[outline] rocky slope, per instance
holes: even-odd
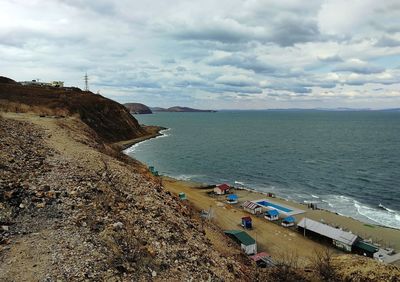
[[[150,108],[143,104],[139,103],[125,103],[124,106],[128,109],[130,113],[135,114],[152,114],[152,112]]]
[[[251,268],[246,257],[238,253],[234,255],[225,255],[214,249],[212,243],[205,235],[207,230],[191,207],[164,191],[157,179],[152,178],[140,164],[121,155],[114,156],[115,152],[105,145],[94,142],[92,130],[75,118],[56,119],[35,117],[26,114],[8,115],[0,120],[0,160],[1,166],[0,205],[0,281],[54,281],[58,279],[69,281],[96,280],[119,281],[142,281],[211,280],[216,281],[251,280]],[[217,241],[225,241],[229,245],[228,239],[221,237]]]
[[[60,88],[33,86],[24,86],[19,84],[9,83],[13,81],[3,77],[0,81],[0,110],[14,112],[34,112],[44,116],[56,116],[61,117],[77,115],[85,123],[96,132],[99,137],[108,142],[112,142],[130,139],[145,135],[145,132],[126,108],[116,102],[106,98],[100,95],[89,92],[82,91],[78,88]]]

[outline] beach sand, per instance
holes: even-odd
[[[229,229],[243,229],[240,225],[241,217],[250,215],[239,207],[243,201],[250,200],[255,200],[269,198],[264,194],[254,191],[235,189],[233,192],[239,196],[239,203],[233,206],[225,203],[225,196],[209,196],[207,192],[213,190],[202,188],[199,184],[163,177],[163,184],[166,189],[171,192],[177,194],[181,191],[185,193],[190,203],[196,208],[200,210],[209,210],[211,207],[213,216],[212,221],[217,225],[224,230]],[[247,231],[251,236],[257,240],[259,251],[265,251],[275,258],[283,258],[292,255],[298,255],[301,261],[307,261],[310,257],[314,255],[316,250],[320,250],[327,247],[304,236],[294,229],[285,228],[275,223],[270,222],[263,218],[252,215],[254,229]],[[305,213],[296,215],[295,216],[297,222],[305,217],[324,222],[350,231],[365,239],[371,238],[374,243],[379,243],[384,247],[391,247],[398,251],[400,250],[400,230],[374,225],[364,223],[354,219],[336,214],[325,210],[316,210],[308,209],[306,205],[288,201],[278,198],[273,198],[273,201],[285,204],[305,211]],[[332,248],[333,253],[341,254],[342,252]]]

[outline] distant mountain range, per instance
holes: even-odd
[[[139,103],[125,103],[124,106],[133,114],[150,114],[154,112],[217,112],[213,110],[207,110],[195,109],[187,107],[176,106],[168,108],[155,107],[151,107],[151,108],[143,104]]]

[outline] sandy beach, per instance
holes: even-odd
[[[240,224],[241,216],[250,215],[240,208],[240,204],[247,200],[254,200],[266,198],[268,197],[264,194],[254,191],[235,189],[233,192],[239,196],[239,203],[232,206],[226,203],[224,195],[211,197],[207,194],[211,189],[202,188],[199,184],[171,179],[173,178],[163,177],[163,184],[166,189],[176,194],[183,192],[187,195],[188,201],[193,204],[195,208],[207,210],[212,209],[213,216],[212,221],[222,229],[241,229]],[[326,246],[305,237],[294,229],[285,228],[275,223],[270,222],[261,217],[252,216],[254,226],[253,230],[249,230],[248,233],[257,240],[259,251],[265,251],[277,258],[282,258],[289,255],[298,255],[301,261],[307,261],[315,252],[315,250],[320,250]],[[364,223],[349,217],[342,216],[326,210],[313,210],[302,204],[291,202],[278,198],[273,198],[273,201],[285,204],[305,211],[306,212],[295,216],[297,222],[305,217],[324,222],[333,226],[340,226],[342,229],[350,231],[365,239],[372,239],[374,243],[378,243],[385,247],[391,247],[398,251],[400,250],[400,230],[393,229]],[[333,248],[334,253],[340,254],[341,252]]]

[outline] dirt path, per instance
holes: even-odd
[[[39,233],[34,233],[21,237],[16,240],[14,244],[10,245],[7,255],[0,265],[0,281],[18,281],[22,282],[27,281],[43,281],[46,277],[48,268],[51,264],[52,258],[52,252],[51,241],[48,240],[49,234],[48,230],[44,230]]]

